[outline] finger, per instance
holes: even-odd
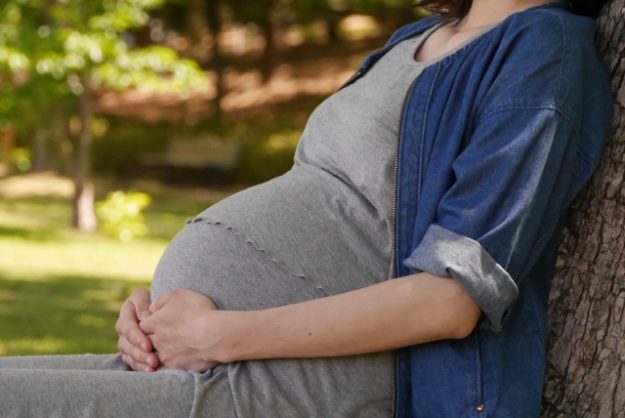
[[[151,372],[155,371],[155,369],[144,365],[133,360],[130,356],[126,356],[126,357],[122,356],[122,361],[125,357],[126,358],[125,362],[133,371],[142,372]]]
[[[125,337],[135,345],[142,348],[145,352],[151,352],[153,349],[151,342],[139,327],[139,321],[137,317],[133,305],[125,302],[120,310],[120,315],[115,327],[118,334]]]
[[[152,313],[152,312],[148,309],[139,313],[139,317],[140,321],[142,321],[148,318]]]
[[[115,325],[115,328],[118,334],[126,333],[128,328],[133,323],[139,322],[135,314],[133,306],[127,300],[121,305],[120,310],[119,317]]]
[[[119,349],[122,354],[131,359],[132,363],[136,366],[135,370],[150,371],[154,370],[154,368],[158,366],[159,361],[154,353],[147,353],[137,347],[133,346],[128,340],[122,337],[119,341],[118,346]]]
[[[139,318],[139,314],[144,311],[148,310],[151,302],[149,289],[140,288],[134,290],[129,299],[133,306],[135,311],[135,315]]]
[[[176,289],[165,294],[158,298],[155,302],[150,305],[150,310],[152,313],[160,309],[172,300],[176,295],[178,293]]]
[[[132,370],[137,371],[141,371],[143,370],[142,366],[138,366],[133,359],[129,356],[125,354],[122,354],[122,361],[128,365],[131,369]]]
[[[149,365],[143,361],[142,357],[133,356],[133,349],[135,349],[124,337],[120,337],[118,344],[118,349],[122,355],[122,359],[135,370],[139,369],[143,370]]]
[[[132,364],[133,362],[131,358],[129,358],[129,356],[123,353],[121,357],[123,362],[129,366],[130,368],[134,370],[133,364]]]
[[[152,315],[141,321],[138,325],[140,330],[144,335],[148,336],[152,335],[155,331],[157,326],[157,316],[155,319],[155,315]],[[152,347],[154,346],[152,343]]]
[[[125,338],[135,346],[141,348],[145,353],[149,353],[153,351],[153,347],[150,340],[142,330],[139,326],[141,325],[136,323],[130,326],[125,334],[122,334]]]
[[[126,339],[122,337],[118,343],[118,347],[121,352],[131,357],[135,362],[145,366],[155,367],[157,365],[158,361],[154,353],[148,353],[135,346],[130,342]]]

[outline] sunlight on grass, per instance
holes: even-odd
[[[166,247],[164,242],[135,241],[128,243],[121,243],[115,240],[93,239],[78,239],[73,241],[55,242],[34,242],[20,239],[0,237],[0,267],[6,270],[12,271],[35,280],[46,274],[67,274],[84,275],[88,281],[89,275],[96,274],[134,281],[145,281],[150,279],[161,255]]]
[[[30,339],[26,338],[20,339],[15,339],[7,343],[5,350],[7,355],[11,355],[11,353],[26,353],[35,355],[38,354],[43,354],[62,353],[68,350],[68,345],[65,341],[49,337],[45,337],[38,339]]]
[[[38,277],[0,270],[0,298],[2,309],[0,309],[0,348],[6,355],[29,354],[54,354],[87,352],[98,353],[115,352],[117,339],[114,328],[118,310],[124,300],[134,287],[148,287],[148,282],[129,282],[114,278],[101,276],[55,275],[51,274]]]
[[[71,211],[69,200],[58,196],[41,197],[42,187],[37,187],[35,195],[29,197],[26,192],[12,197],[2,194],[3,190],[0,183],[0,355],[95,353],[110,353],[116,351],[117,337],[114,326],[122,302],[135,287],[149,287],[153,272],[169,241],[184,225],[187,220],[217,200],[205,196],[223,197],[225,192],[203,193],[204,198],[194,199],[194,193],[157,194],[151,191],[155,201],[145,210],[146,222],[150,231],[148,236],[125,243],[100,233],[88,234],[78,232],[68,227]],[[22,185],[31,183],[22,180]]]

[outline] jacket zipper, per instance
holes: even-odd
[[[392,219],[391,224],[392,228],[392,245],[391,254],[392,276],[390,279],[398,275],[398,267],[395,259],[396,257],[396,237],[397,229],[396,224],[397,198],[399,185],[398,180],[398,166],[400,146],[402,127],[403,117],[406,104],[408,98],[418,77],[417,75],[412,81],[404,97],[400,113],[398,135],[398,139],[396,143],[396,150],[394,158],[394,173],[395,185],[392,202],[392,212],[391,210]],[[397,410],[397,361],[394,362],[392,377],[393,383],[393,397],[392,418],[396,418]]]

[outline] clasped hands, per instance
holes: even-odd
[[[115,328],[119,336],[118,345],[123,361],[136,371],[155,371],[163,368],[202,371],[212,368],[223,362],[220,353],[223,348],[223,331],[227,330],[225,319],[228,311],[219,311],[211,299],[199,293],[182,289],[177,289],[165,294],[152,304],[149,289],[136,289],[122,305]]]

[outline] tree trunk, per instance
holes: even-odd
[[[74,185],[75,189],[73,201],[73,213],[72,226],[82,231],[92,231],[96,229],[97,223],[94,210],[94,189],[92,184],[89,180],[90,172],[90,151],[92,139],[91,130],[92,108],[91,98],[89,92],[89,84],[88,79],[86,76],[83,82],[84,90],[83,94],[80,96],[79,111],[81,126],[76,157],[76,161],[74,179]]]
[[[48,144],[47,131],[41,128],[35,131],[33,138],[33,150],[32,167],[31,171],[36,172],[46,171],[49,167]]]
[[[221,102],[225,94],[224,75],[224,65],[222,61],[221,49],[219,42],[219,36],[221,32],[221,18],[220,14],[221,0],[212,0],[207,3],[207,17],[210,33],[213,41],[212,46],[211,57],[212,65],[216,75],[216,95],[214,103],[215,103],[215,116],[218,121],[222,121],[222,109]]]
[[[71,177],[75,169],[75,161],[72,156],[74,147],[72,143],[68,117],[66,112],[61,112],[53,116],[54,120],[52,124],[52,137],[54,144],[57,171],[63,176]]]
[[[269,82],[272,76],[278,60],[277,54],[276,31],[276,26],[274,12],[275,0],[266,0],[265,3],[267,4],[266,13],[261,24],[265,43],[261,65],[262,82],[265,83]]]
[[[15,134],[13,126],[9,124],[2,129],[0,129],[0,177],[8,174],[11,170],[11,153],[15,143]]]
[[[186,21],[187,25],[186,30],[187,34],[196,46],[199,43],[206,32],[207,28],[205,17],[205,4],[203,0],[187,0]],[[209,4],[215,0],[209,0]]]
[[[328,44],[337,44],[341,42],[341,39],[339,27],[340,21],[342,16],[336,13],[330,13],[324,21],[326,27],[326,31],[328,36]]]
[[[550,326],[547,367],[542,416],[548,418],[595,417],[625,417],[625,182],[625,26],[623,15],[625,0],[613,0],[603,11],[598,21],[597,41],[611,71],[616,98],[613,134],[598,170],[572,206],[561,246],[551,290],[549,306]]]

